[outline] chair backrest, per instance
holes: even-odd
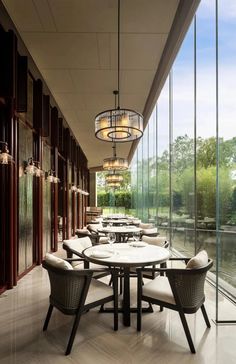
[[[155,237],[143,235],[142,238],[143,241],[148,243],[149,244],[160,246],[164,246],[167,241],[167,237],[165,236],[155,236]]]
[[[101,223],[96,223],[98,224],[89,224],[87,225],[87,229],[92,233],[98,233],[98,229],[99,229],[103,227]]]
[[[67,270],[60,268],[54,266],[45,260],[42,263],[43,266],[48,272],[50,283],[51,290],[50,297],[50,303],[61,311],[66,314],[74,314],[80,307],[84,305],[85,300],[91,280],[92,276],[92,272],[88,270]]]
[[[153,224],[149,223],[140,223],[139,226],[141,229],[148,229],[153,228]]]
[[[153,228],[142,229],[142,235],[156,236],[158,232],[158,231],[157,227],[151,227]]]
[[[206,275],[208,270],[213,266],[213,261],[209,258],[207,264],[199,268],[171,269],[166,272],[166,274],[170,283],[177,305],[179,301],[181,305],[187,312],[187,310],[194,312],[197,307],[198,309],[205,300],[204,287]]]
[[[77,229],[75,233],[77,236],[80,235],[82,236],[80,237],[85,236],[89,236],[90,234],[89,230],[86,228],[82,228],[84,229]]]
[[[75,251],[77,255],[81,255],[82,257],[82,251],[87,248],[92,246],[92,243],[89,237],[83,237],[81,238],[65,240],[63,242],[63,248],[65,245],[65,249],[67,246],[71,251]]]

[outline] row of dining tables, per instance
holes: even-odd
[[[117,237],[117,242],[114,244],[104,244],[92,246],[84,250],[83,254],[86,259],[91,262],[97,264],[110,267],[118,268],[122,273],[124,285],[122,306],[120,310],[123,314],[123,324],[126,326],[130,326],[130,321],[131,311],[135,310],[130,308],[130,281],[131,273],[135,272],[136,268],[151,266],[165,262],[169,259],[170,253],[168,249],[141,241],[136,241],[124,240],[121,244],[121,236],[128,236],[138,232],[140,233],[143,230],[135,226],[112,226],[102,227],[99,231],[105,233],[114,232]],[[107,309],[104,311],[111,311]]]

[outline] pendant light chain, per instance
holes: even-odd
[[[118,104],[117,109],[120,109],[120,0],[118,0],[118,70],[117,74],[118,80],[117,79],[118,85],[117,83],[118,87]]]
[[[117,89],[119,90],[113,92],[117,98],[116,101],[115,109],[109,109],[99,113],[95,117],[95,136],[99,139],[103,141],[112,142],[120,142],[118,143],[126,142],[130,142],[135,141],[142,137],[143,133],[143,116],[138,112],[134,110],[120,107],[120,63],[121,65],[120,46],[121,35],[120,28],[120,18],[121,4],[120,0],[117,0],[117,68]]]

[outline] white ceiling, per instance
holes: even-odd
[[[79,143],[88,158],[89,167],[101,165],[104,158],[111,156],[112,152],[112,144],[98,141],[94,135],[94,116],[101,111],[114,107],[114,99],[113,90],[117,89],[117,0],[2,0],[5,6],[40,71]],[[121,40],[120,44],[121,60],[120,106],[136,110],[142,113],[175,15],[179,0],[121,0]],[[122,143],[117,146],[117,156],[127,157],[132,143]]]

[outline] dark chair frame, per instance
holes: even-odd
[[[106,237],[106,234],[100,233],[99,232],[94,230],[88,225],[87,228],[88,232],[89,230],[90,235],[89,235],[91,240],[93,244],[94,245],[99,244],[100,237]]]
[[[92,245],[96,245],[99,244],[99,238],[100,238],[97,233],[92,234],[90,230],[88,229],[87,233],[85,230],[84,232],[80,231],[76,231],[75,233],[78,237],[79,238],[85,237],[89,237],[91,241]]]
[[[159,272],[155,271],[156,265],[153,265],[152,268],[147,268],[151,274],[145,273],[144,271],[143,276],[143,278],[152,279],[152,280],[156,278]],[[169,242],[167,241],[165,241],[163,245],[161,247],[168,249],[169,247]],[[164,262],[160,264],[160,268],[167,268],[167,264],[168,263]],[[162,277],[164,274],[164,272],[161,272],[159,273]]]
[[[49,307],[43,327],[43,331],[46,331],[50,320],[53,309],[55,307],[64,314],[69,315],[75,315],[75,317],[65,354],[66,355],[70,354],[78,327],[80,320],[82,314],[95,307],[103,305],[108,302],[113,301],[114,303],[114,330],[117,331],[118,327],[118,273],[117,269],[109,269],[110,274],[112,274],[113,280],[113,294],[102,299],[93,302],[89,304],[85,304],[86,299],[91,281],[93,273],[97,271],[107,271],[109,270],[105,268],[93,270],[92,269],[78,270],[66,270],[52,266],[44,260],[41,265],[48,271],[51,288],[51,293],[49,297]],[[82,290],[80,286],[82,280]],[[76,306],[73,304],[77,302]]]
[[[63,243],[62,248],[66,251],[67,257],[67,259],[69,259],[73,258],[73,254],[82,259],[77,259],[76,257],[75,261],[83,261],[84,267],[84,269],[90,269],[90,262],[84,258],[83,254],[74,249],[70,248],[68,245]],[[94,274],[93,278],[99,279],[108,275],[110,275],[110,271],[102,268],[102,269],[101,273],[99,269],[94,270],[95,276]]]
[[[200,307],[206,324],[209,329],[211,327],[210,322],[205,309],[204,303],[205,299],[204,288],[204,284],[207,271],[213,266],[213,261],[209,258],[207,265],[200,268],[193,269],[183,268],[185,269],[173,268],[157,268],[153,269],[149,268],[138,268],[137,271],[138,276],[137,303],[138,310],[137,311],[137,330],[141,332],[142,305],[142,301],[150,302],[148,303],[159,305],[162,312],[164,307],[180,312],[179,314],[191,352],[196,353],[192,338],[190,332],[186,319],[185,314],[191,314],[196,312]],[[171,304],[142,294],[143,278],[143,273],[148,271],[157,272],[161,275],[165,274],[169,281],[176,304]],[[186,290],[191,288],[191,279],[197,278],[197,275],[201,275],[201,280],[200,285],[196,286],[194,294],[196,295],[195,299],[196,303],[190,307],[184,305],[183,298],[180,294],[178,285],[178,281],[186,283]],[[181,260],[187,263],[191,258],[170,258],[170,260],[180,261]],[[197,296],[199,293],[199,300]],[[189,281],[189,283],[185,282]]]

